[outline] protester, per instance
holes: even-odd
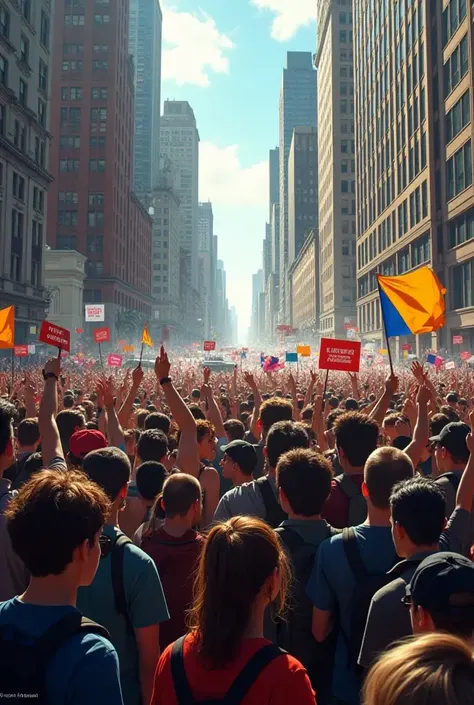
[[[138,466],[136,473],[136,485],[138,496],[142,503],[143,513],[143,522],[134,534],[133,539],[136,545],[140,546],[142,536],[146,526],[150,519],[152,513],[152,509],[157,497],[161,493],[167,474],[165,466],[161,463],[153,461],[147,461]],[[130,501],[129,496],[127,493],[127,501]]]
[[[100,535],[108,509],[108,501],[104,493],[83,475],[73,471],[67,473],[49,470],[36,475],[11,501],[6,511],[7,526],[13,547],[31,574],[30,583],[23,594],[0,604],[0,688],[4,694],[20,693],[23,698],[37,698],[52,705],[61,705],[74,699],[77,703],[109,703],[113,705],[122,705],[117,654],[103,628],[96,624],[81,620],[81,614],[76,607],[77,588],[89,585],[94,578],[100,558]]]
[[[189,619],[190,630],[187,635],[168,647],[161,657],[156,671],[152,705],[177,705],[181,702],[215,700],[234,695],[231,701],[245,705],[286,705],[290,702],[306,705],[314,704],[315,700],[309,679],[303,666],[293,657],[286,654],[263,638],[263,620],[266,607],[276,601],[280,610],[285,604],[290,574],[286,555],[273,531],[260,519],[245,517],[236,517],[212,528],[206,540],[197,571],[194,602]],[[236,680],[239,675],[246,673],[244,682]],[[250,671],[244,667],[250,662],[253,666]]]
[[[235,440],[220,448],[224,454],[223,458],[220,462],[223,477],[232,481],[234,488],[248,482],[252,481],[254,471],[257,465],[257,455],[254,446],[243,440]]]
[[[5,477],[14,483],[24,468],[24,465],[29,456],[37,451],[40,441],[39,426],[36,418],[25,418],[18,425],[16,437],[17,442],[16,461],[4,474]]]

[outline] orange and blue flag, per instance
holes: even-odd
[[[446,290],[443,286],[434,272],[429,267],[422,267],[416,271],[396,277],[377,276],[382,314],[385,323],[386,337],[402,336],[427,333],[435,331],[442,327],[445,322],[445,302],[444,297]]]

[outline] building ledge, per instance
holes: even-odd
[[[46,181],[50,183],[54,181],[54,177],[46,170],[39,165],[31,158],[19,149],[4,136],[0,134],[0,147],[4,148],[21,161],[33,171],[42,177]]]

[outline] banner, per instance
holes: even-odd
[[[456,368],[455,362],[454,361],[450,361],[445,364],[445,370],[451,370]]]
[[[462,345],[463,343],[463,336],[461,335],[455,335],[452,340],[454,345]]]
[[[296,352],[286,352],[285,355],[285,361],[288,362],[297,363],[298,361],[298,353]]]
[[[0,349],[11,349],[14,347],[15,327],[15,306],[11,306],[0,310]]]
[[[410,352],[412,347],[411,344],[403,344],[401,349],[404,351]]]
[[[120,368],[122,365],[122,356],[118,354],[109,354],[108,357],[108,366]]]
[[[85,305],[85,322],[103,322],[105,319],[105,304],[96,304],[94,305]]]
[[[321,342],[319,360],[319,369],[352,372],[358,372],[360,367],[361,342],[357,341],[340,340],[327,338],[322,338]]]
[[[204,341],[203,350],[206,352],[214,351],[216,348],[216,342],[214,341]]]
[[[70,348],[70,332],[66,329],[51,323],[47,321],[43,321],[40,332],[39,339],[42,342],[61,349],[61,350],[69,352]]]
[[[310,357],[311,355],[311,347],[308,345],[301,345],[297,346],[297,353],[303,357]]]
[[[14,347],[14,355],[17,357],[24,357],[28,356],[28,345],[17,345],[15,346]]]
[[[122,351],[125,352],[133,352],[135,351],[135,347],[132,345],[128,345],[126,344],[122,346]]]
[[[110,331],[108,327],[103,327],[105,328],[99,328],[94,330],[94,340],[96,343],[100,343],[109,342],[110,340]]]

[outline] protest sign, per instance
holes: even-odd
[[[105,328],[99,328],[94,330],[94,340],[95,342],[101,344],[99,343],[109,342],[110,340],[110,331],[108,327],[103,327]]]
[[[122,366],[122,356],[118,354],[109,354],[108,357],[108,366],[112,367],[116,367],[118,368]]]
[[[85,322],[103,322],[105,319],[105,304],[95,304],[93,305],[85,305]]]
[[[70,331],[47,321],[43,321],[40,332],[39,339],[42,342],[58,348],[61,350],[69,352],[70,348]]]
[[[294,352],[286,352],[285,357],[285,361],[288,362],[297,363],[298,361],[298,353]]]
[[[206,352],[214,351],[216,347],[216,342],[214,341],[204,341],[203,350]]]
[[[311,355],[311,347],[308,345],[298,345],[297,349],[297,353],[303,357],[310,357]]]
[[[360,367],[361,342],[357,341],[340,340],[327,338],[323,338],[321,342],[319,360],[319,369],[352,372],[358,372]]]
[[[17,357],[24,357],[28,356],[29,352],[28,351],[28,345],[17,345],[15,346],[14,347],[14,355]]]
[[[462,345],[463,343],[463,336],[461,335],[457,335],[453,336],[453,344],[456,345]]]

